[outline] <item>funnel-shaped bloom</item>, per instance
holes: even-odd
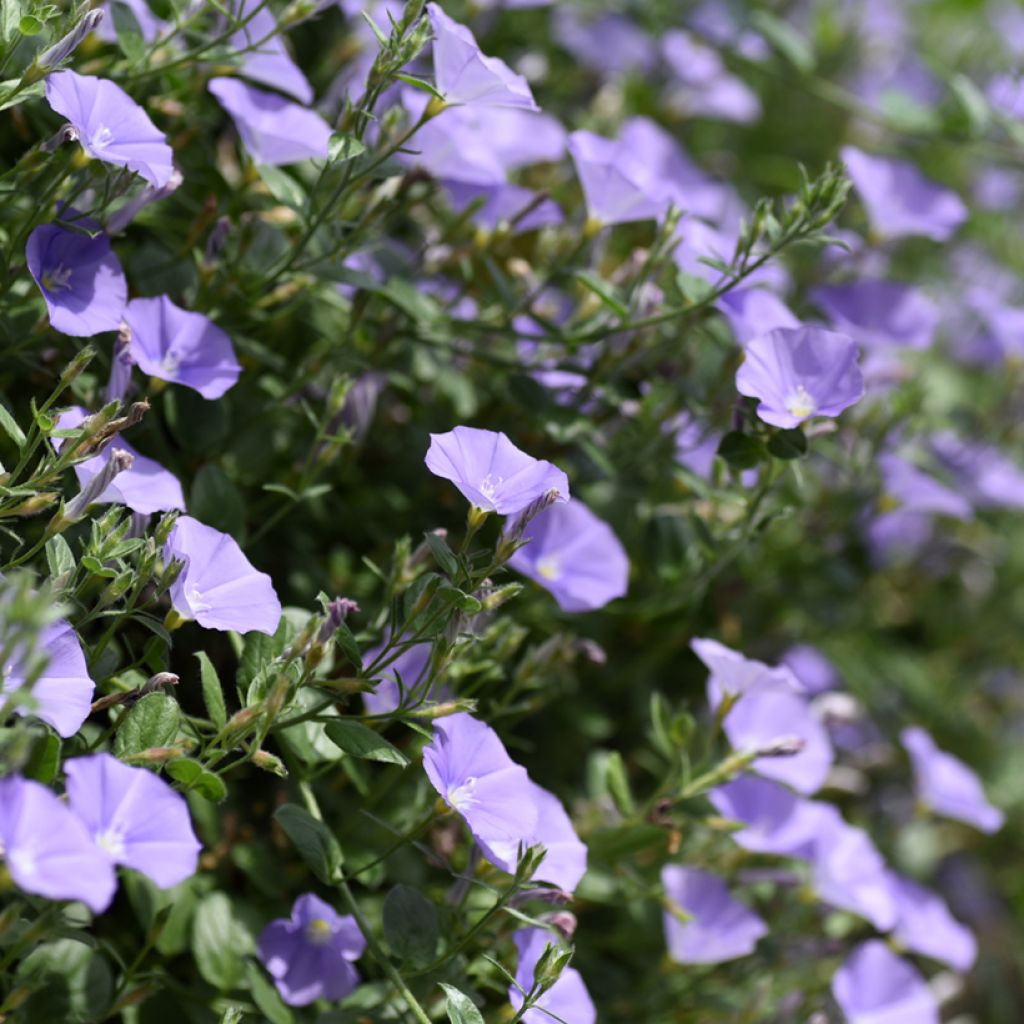
[[[435,82],[438,91],[448,104],[468,104],[538,110],[528,83],[524,77],[514,72],[500,59],[483,55],[470,29],[454,21],[435,3],[428,3],[427,11],[434,34],[433,51]]]
[[[149,769],[128,766],[105,752],[95,755],[70,759],[65,764],[69,805],[74,814],[83,822],[94,842],[113,862],[142,872],[160,888],[169,888],[191,877],[196,872],[201,845],[193,832],[186,800]]]
[[[629,563],[625,551],[609,525],[592,513],[582,501],[573,499],[566,503],[553,505],[539,514],[527,525],[523,537],[530,542],[515,552],[509,561],[511,566],[549,590],[563,611],[578,612],[596,609],[625,594],[628,585]]]
[[[854,185],[864,205],[873,232],[884,239],[919,235],[943,242],[953,235],[968,216],[967,207],[956,193],[929,180],[912,163],[902,160],[870,155],[850,146],[842,148],[841,154]]]
[[[62,620],[46,626],[39,636],[39,650],[47,659],[45,667],[30,687],[31,702],[14,711],[19,714],[33,714],[52,726],[58,734],[65,738],[75,735],[89,714],[96,685],[89,676],[83,650],[77,635],[69,624]],[[27,681],[24,662],[16,655],[3,669],[0,693],[7,696],[25,686]]]
[[[988,833],[998,831],[1004,823],[1004,814],[988,802],[977,775],[962,761],[938,748],[931,736],[921,727],[909,727],[901,732],[901,741],[912,761],[919,800],[936,814],[963,822]]]
[[[565,473],[547,461],[535,459],[514,446],[504,433],[459,426],[445,434],[431,434],[431,443],[424,460],[429,470],[437,476],[451,481],[474,507],[508,516],[519,512],[551,490],[557,491],[557,501],[566,502],[569,497],[569,484]]]
[[[800,692],[801,687],[788,668],[784,666],[773,667],[754,659],[750,659],[713,639],[695,638],[689,646],[708,669],[707,696],[712,709],[717,709],[725,695],[739,696],[757,688],[770,688]]]
[[[71,123],[84,150],[92,157],[103,162],[126,167],[158,188],[166,185],[173,171],[173,153],[163,133],[157,129],[143,109],[115,83],[101,78],[80,75],[69,69],[47,75],[45,86],[46,99],[53,110],[66,118]]]
[[[185,510],[185,503],[181,486],[176,477],[153,460],[141,455],[118,435],[99,454],[74,466],[79,485],[83,488],[103,470],[116,450],[127,451],[132,457],[131,467],[118,474],[110,485],[97,497],[92,500],[96,503],[120,503],[136,512],[146,514],[174,509]],[[87,411],[79,407],[74,407],[59,416],[58,427],[64,429],[76,428],[89,417]]]
[[[881,940],[869,940],[856,948],[833,977],[832,991],[849,1024],[939,1024],[940,1018],[937,1004],[925,980],[913,966],[895,954]]]
[[[730,836],[742,848],[755,852],[805,858],[811,855],[815,838],[822,824],[822,808],[829,808],[826,804],[801,798],[787,788],[775,782],[754,776],[744,776],[710,791],[709,800],[723,818],[742,823],[745,827]]]
[[[921,349],[931,346],[941,315],[937,305],[916,287],[892,281],[863,279],[844,284],[820,287],[811,291],[811,298],[825,313],[834,326],[864,346],[873,347],[896,346]]]
[[[319,999],[335,1002],[346,997],[359,983],[359,974],[352,965],[364,952],[365,940],[353,916],[341,915],[316,895],[310,893],[298,897],[293,905],[291,917],[274,920],[263,929],[257,944],[258,956],[272,977],[284,1002],[292,1006],[305,1006]]]
[[[24,891],[56,900],[82,900],[96,913],[102,913],[109,905],[115,892],[117,881],[113,866],[108,857],[94,844],[85,827],[56,795],[40,783],[15,776],[0,779],[0,848],[4,862],[15,883]]]
[[[789,689],[772,686],[757,686],[742,696],[723,721],[723,729],[733,747],[744,751],[771,750],[792,742],[798,752],[756,757],[750,768],[759,774],[787,784],[802,794],[814,793],[823,785],[834,758],[832,747],[825,728],[817,719],[802,696],[792,693]]]
[[[600,224],[610,225],[662,218],[668,207],[668,201],[660,189],[654,188],[649,171],[631,148],[619,141],[606,138],[587,131],[576,131],[570,135],[568,145],[583,191],[589,218]]]
[[[702,964],[719,963],[752,954],[758,941],[768,932],[767,925],[759,916],[731,896],[724,881],[715,875],[700,870],[667,864],[662,870],[661,879],[669,905],[663,913],[664,931],[670,957],[677,962]],[[689,916],[688,921],[674,911],[673,906]]]
[[[285,165],[313,158],[327,159],[331,128],[319,114],[273,93],[257,89],[238,78],[213,78],[208,84],[208,90],[231,116],[246,149],[255,162],[270,165]]]
[[[897,920],[892,935],[905,949],[942,961],[954,969],[963,972],[970,970],[977,956],[977,942],[972,932],[953,917],[945,901],[936,893],[904,877],[890,873],[890,882],[896,908]]]
[[[522,1017],[523,1024],[552,1024],[556,1020],[574,1024],[593,1024],[596,1020],[596,1009],[588,993],[582,977],[576,969],[568,967],[563,970],[558,979]],[[547,946],[558,944],[555,935],[542,928],[524,928],[515,932],[513,939],[519,956],[515,978],[518,987],[509,987],[509,1002],[517,1012],[523,1003],[523,991],[530,992],[535,984],[535,969]]]
[[[259,0],[237,0],[233,5],[236,18],[244,20],[245,24],[231,37],[227,46],[243,54],[239,72],[246,77],[291,95],[302,104],[310,104],[314,97],[313,89],[303,73],[288,54],[276,20],[269,7],[260,5]]]
[[[203,314],[188,311],[174,304],[167,295],[152,298],[133,299],[126,308],[124,318],[130,332],[129,349],[131,356],[143,371],[151,376],[192,388],[208,399],[217,399],[236,383],[241,371],[229,337]]]
[[[779,427],[792,428],[815,416],[835,417],[864,396],[864,380],[857,365],[858,347],[850,337],[815,327],[802,327],[793,329],[779,328],[752,340],[746,347],[746,356],[736,376],[736,387],[741,394],[759,399],[757,414],[763,421]]]
[[[513,762],[494,730],[465,712],[437,720],[434,725],[434,739],[423,751],[423,765],[429,780],[445,802],[462,816],[474,837],[490,860],[503,869],[509,868],[503,850],[529,846],[537,826],[538,812],[532,798],[532,785],[525,769]]]
[[[31,231],[26,246],[26,264],[46,303],[51,327],[67,335],[81,337],[119,329],[127,298],[127,284],[120,262],[112,250],[109,240],[96,223],[86,218],[75,221],[82,229],[97,232],[93,237],[52,224],[42,225]]]
[[[246,633],[253,630],[272,635],[280,623],[281,607],[270,577],[253,567],[232,537],[205,525],[189,516],[181,516],[175,523],[164,550],[164,559],[169,562],[172,558],[185,561],[185,565],[171,589],[171,598],[175,610],[184,617],[193,619],[206,628]]]

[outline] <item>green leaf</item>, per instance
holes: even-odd
[[[761,462],[764,456],[764,448],[756,438],[738,431],[731,431],[724,436],[719,445],[717,452],[732,468],[742,470],[754,468]]]
[[[51,783],[56,777],[60,762],[61,742],[59,738],[52,733],[47,732],[41,735],[33,747],[27,763],[23,769],[23,774],[45,784]]]
[[[303,209],[306,202],[306,194],[297,180],[286,172],[275,166],[260,163],[257,167],[258,173],[273,197],[279,202],[294,209]]]
[[[207,525],[242,540],[246,521],[246,511],[244,499],[238,489],[220,466],[214,463],[207,463],[197,472],[191,488],[189,507],[190,513]]]
[[[293,1024],[294,1018],[289,1008],[285,1005],[274,986],[267,978],[262,969],[252,960],[246,962],[246,973],[252,998],[257,1007],[270,1024]]]
[[[175,699],[163,693],[153,693],[145,696],[123,717],[118,727],[114,742],[114,754],[120,758],[154,747],[166,746],[175,740],[180,722],[180,709]]]
[[[606,762],[606,782],[608,790],[617,808],[623,816],[630,817],[635,811],[635,805],[628,779],[623,758],[619,751],[613,751],[608,754]]]
[[[450,576],[454,577],[458,575],[460,567],[456,557],[443,537],[432,531],[424,532],[424,538],[435,559],[443,570]]]
[[[76,567],[74,556],[68,543],[63,536],[58,534],[47,541],[45,548],[48,567],[51,577],[55,579],[72,574]]]
[[[343,620],[339,625],[334,634],[335,643],[340,647],[346,658],[358,671],[362,672],[362,659],[360,649],[350,628]]]
[[[330,137],[328,149],[330,163],[342,163],[361,155],[365,150],[363,143],[356,137],[342,133],[335,133]]]
[[[214,803],[220,803],[226,798],[227,794],[226,786],[219,776],[204,768],[199,762],[189,759],[181,759],[170,762],[166,767],[166,772],[187,790],[194,790],[208,800]]]
[[[140,25],[133,11],[127,3],[115,2],[108,6],[117,38],[118,45],[125,57],[132,62],[139,60],[146,52],[146,45]]]
[[[483,606],[480,600],[474,596],[466,593],[446,581],[441,586],[438,592],[439,598],[447,603],[452,604],[465,614],[476,614],[480,612]]]
[[[808,448],[807,438],[802,430],[798,427],[790,429],[781,429],[775,432],[769,440],[767,447],[771,455],[781,460],[793,460],[802,458],[807,454]]]
[[[26,15],[21,18],[19,22],[19,30],[23,36],[33,36],[38,34],[42,31],[44,24],[41,20],[31,15]]]
[[[329,885],[335,882],[343,861],[341,849],[334,836],[323,823],[317,820],[303,808],[294,804],[285,804],[276,810],[273,817],[288,836],[303,860],[321,882]]]
[[[439,919],[435,905],[414,888],[399,884],[388,893],[383,906],[383,928],[385,938],[393,954],[417,967],[425,967],[434,961],[440,931]]]
[[[436,88],[433,84],[422,79],[402,73],[395,73],[393,77],[414,88],[427,93],[443,102],[445,98]]]
[[[404,767],[410,763],[408,758],[394,746],[375,731],[356,721],[341,719],[326,725],[327,737],[346,753],[357,758],[395,764]]]
[[[0,82],[0,111],[16,106],[30,99],[37,98],[44,95],[45,87],[45,82],[41,80],[24,87],[20,87],[20,80],[14,79]],[[0,1],[0,9],[4,8],[4,3]]]
[[[0,427],[15,444],[19,450],[26,444],[26,436],[4,405],[0,402]]]
[[[992,110],[984,94],[973,81],[961,73],[956,73],[949,81],[950,88],[964,119],[968,133],[975,138],[985,134],[992,120]]]
[[[211,720],[218,728],[223,727],[227,720],[227,715],[222,685],[215,669],[207,654],[201,650],[195,654],[200,663],[201,685],[204,703]]]
[[[25,5],[24,0],[4,0],[0,5],[0,38],[5,41],[11,40],[19,32],[19,25]]]
[[[279,652],[278,644],[275,638],[258,631],[252,631],[244,635],[242,653],[236,675],[236,683],[240,692],[245,693],[253,680],[259,673]]]
[[[446,995],[446,1009],[450,1024],[484,1024],[484,1020],[479,1010],[465,994],[451,985],[440,983]]]
[[[752,13],[750,21],[753,28],[765,37],[775,50],[799,70],[807,74],[814,70],[816,60],[812,48],[806,39],[787,22],[775,15],[763,10],[759,10]]]
[[[192,929],[192,948],[195,962],[202,977],[221,992],[228,992],[238,987],[245,974],[244,956],[253,949],[252,937],[235,917],[228,897],[223,892],[213,892],[203,898],[196,909]]]
[[[24,986],[31,994],[27,1002],[20,1006],[12,1018],[28,1022],[59,1022],[63,1024],[84,1024],[102,1019],[108,1009],[113,993],[113,980],[110,965],[106,958],[84,942],[69,938],[63,938],[36,947],[17,967],[14,987]]]

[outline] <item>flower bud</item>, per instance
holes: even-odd
[[[89,506],[100,498],[119,473],[130,470],[135,458],[125,449],[115,449],[99,471],[66,506],[62,514],[58,516],[48,529],[51,534],[60,532],[82,517]]]
[[[89,34],[94,31],[104,17],[104,11],[101,7],[88,11],[85,15],[72,30],[55,44],[40,54],[35,60],[39,68],[48,70],[61,63],[69,57]]]
[[[288,771],[284,763],[281,758],[264,750],[259,750],[254,753],[251,759],[253,764],[260,769],[271,773],[283,778],[288,778]]]

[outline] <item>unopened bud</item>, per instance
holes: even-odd
[[[61,63],[69,57],[89,34],[94,31],[104,17],[104,11],[101,7],[87,12],[74,28],[54,45],[41,53],[36,60],[37,67],[48,70]]]
[[[40,144],[40,150],[45,153],[49,154],[54,152],[62,145],[67,142],[75,141],[79,138],[79,134],[76,128],[70,124],[65,124],[52,136],[48,139]]]
[[[142,209],[172,194],[183,183],[183,175],[177,168],[173,168],[167,182],[162,186],[150,185],[143,189],[141,193],[123,205],[112,214],[107,222],[106,231],[109,236],[117,235],[124,231]]]
[[[152,765],[163,764],[169,761],[184,757],[195,745],[194,741],[184,740],[174,746],[154,747],[132,754],[124,755],[123,759],[126,763],[140,765]]]
[[[99,471],[65,507],[64,512],[51,526],[52,533],[60,532],[83,516],[88,506],[99,500],[118,474],[131,469],[134,459],[132,455],[124,449],[115,449]]]
[[[526,528],[535,517],[550,507],[562,497],[557,489],[551,488],[524,508],[503,535],[498,547],[497,556],[500,561],[506,561],[522,543]]]
[[[161,520],[157,528],[154,538],[155,543],[157,547],[162,549],[168,539],[180,512],[175,509],[166,513]]]
[[[346,620],[349,614],[361,611],[358,603],[345,597],[336,597],[327,604],[325,609],[326,615],[319,632],[317,642],[323,645],[328,644],[341,624]]]
[[[481,599],[482,611],[492,611],[519,595],[524,588],[522,584],[516,583],[510,583],[489,590]]]
[[[275,755],[264,750],[259,750],[253,754],[251,759],[253,764],[262,770],[267,771],[280,777],[284,778],[288,777],[288,771],[282,759]]]
[[[413,713],[415,717],[430,720],[446,717],[463,712],[474,713],[477,707],[477,701],[467,698],[462,698],[455,700],[434,704],[418,709]]]

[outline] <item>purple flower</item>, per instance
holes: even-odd
[[[291,95],[302,104],[309,105],[314,98],[313,89],[303,73],[288,54],[275,17],[267,6],[260,6],[259,0],[236,0],[233,6],[236,19],[246,19],[245,24],[229,39],[228,46],[242,54],[239,72],[246,77]]]
[[[80,487],[85,488],[103,469],[117,450],[127,451],[132,457],[132,466],[118,474],[113,482],[94,501],[98,503],[120,503],[141,514],[146,514],[173,509],[185,510],[184,497],[179,480],[155,461],[140,454],[118,434],[98,455],[76,464],[74,468]],[[59,416],[57,426],[62,429],[70,429],[79,426],[88,419],[89,413],[80,407],[74,407]]]
[[[867,154],[853,147],[842,148],[841,154],[854,185],[865,207],[872,231],[883,239],[919,235],[941,242],[951,237],[968,216],[967,208],[957,194],[930,181],[912,164],[906,161]]]
[[[113,898],[117,882],[112,862],[93,842],[84,825],[55,794],[39,783],[16,776],[0,779],[0,849],[8,871],[16,884],[24,891],[55,900],[81,900],[95,913],[103,913]]]
[[[168,562],[174,557],[186,563],[171,590],[173,608],[183,617],[193,619],[205,628],[246,633],[254,630],[273,636],[281,619],[281,606],[269,576],[255,569],[232,538],[188,516],[181,516],[177,520],[164,549],[164,560]]]
[[[662,55],[676,78],[676,88],[670,93],[668,101],[672,109],[687,116],[701,116],[746,123],[756,122],[761,114],[761,106],[757,95],[740,79],[728,71],[717,51],[699,41],[689,33],[681,30],[673,30],[665,33],[661,46]]]
[[[790,669],[806,693],[813,695],[834,689],[839,685],[839,674],[832,662],[817,648],[807,644],[796,644],[783,655],[782,662],[784,666]]]
[[[445,803],[461,815],[488,859],[503,869],[507,869],[507,862],[502,852],[520,845],[528,846],[537,826],[538,812],[532,797],[532,785],[525,769],[512,761],[496,733],[488,726],[465,713],[458,713],[435,721],[433,741],[423,751],[423,765],[428,778]],[[498,848],[492,855],[491,844]]]
[[[483,55],[470,29],[453,21],[436,3],[428,3],[427,12],[434,33],[433,54],[436,87],[447,103],[520,108],[528,110],[538,110],[528,83],[524,77],[514,72],[500,59]]]
[[[319,114],[273,93],[258,89],[236,78],[221,77],[210,80],[207,89],[231,116],[246,149],[256,163],[279,166],[299,162],[310,158],[327,159],[331,128]]]
[[[112,250],[109,239],[94,221],[76,216],[76,222],[83,230],[96,233],[92,236],[50,224],[38,226],[29,235],[26,247],[26,260],[29,271],[43,294],[52,327],[64,334],[80,337],[119,329],[127,298],[127,284],[120,262]]]
[[[553,201],[532,190],[513,184],[478,184],[459,181],[444,181],[444,188],[452,208],[458,213],[466,211],[471,205],[476,204],[469,217],[474,223],[491,230],[504,226],[511,234],[519,234],[562,223],[564,216],[559,206]]]
[[[774,750],[791,742],[800,749],[795,753],[773,754],[758,757],[751,763],[751,769],[759,774],[787,784],[803,794],[815,793],[824,784],[834,756],[827,732],[808,706],[805,699],[786,686],[760,684],[743,694],[724,720],[723,729],[734,749],[742,751]]]
[[[937,1004],[925,981],[915,968],[895,954],[881,940],[870,940],[858,946],[839,969],[833,979],[832,991],[849,1024],[939,1024],[940,1018]]]
[[[485,142],[505,169],[509,171],[541,162],[559,163],[566,154],[567,132],[558,119],[551,115],[519,108],[499,107],[483,107],[471,105],[446,110],[443,121],[460,121]]]
[[[811,289],[811,298],[826,314],[834,327],[847,334],[860,344],[870,347],[898,346],[919,349],[931,346],[940,318],[939,308],[918,289],[908,285],[890,281],[862,279],[845,284]]]
[[[106,42],[116,42],[117,38],[116,28],[114,24],[112,7],[116,4],[128,7],[134,16],[142,35],[143,40],[148,43],[155,41],[168,28],[167,23],[153,14],[146,0],[112,0],[112,3],[103,4],[106,15],[101,21],[97,30],[97,35]]]
[[[795,329],[780,328],[754,339],[747,345],[744,361],[736,375],[736,387],[741,394],[759,399],[757,414],[763,421],[779,427],[792,428],[815,416],[835,417],[864,396],[864,381],[857,364],[858,348],[850,337],[814,327],[803,327]]]
[[[716,308],[726,318],[738,343],[743,346],[752,339],[779,328],[799,328],[801,323],[780,298],[765,288],[752,287],[729,290],[716,304]]]
[[[708,872],[676,865],[666,865],[660,874],[668,905],[663,914],[664,931],[670,957],[678,963],[693,964],[719,963],[751,954],[768,929],[764,921],[744,905],[731,897],[724,880]],[[684,921],[674,908],[682,911],[689,919]]]
[[[521,511],[551,490],[557,491],[556,501],[567,502],[569,498],[569,484],[565,473],[547,461],[535,459],[515,447],[504,433],[459,426],[445,434],[431,434],[431,443],[424,462],[433,474],[451,481],[475,508],[504,515],[510,515]]]
[[[523,1024],[552,1024],[556,1020],[572,1024],[596,1024],[596,1010],[587,990],[582,977],[576,969],[568,967],[563,970],[558,979],[522,1017]],[[509,1002],[517,1012],[524,1002],[523,992],[530,992],[535,984],[535,969],[547,946],[555,943],[552,933],[542,928],[524,928],[515,932],[513,938],[518,954],[518,962],[515,976],[516,986],[509,988]]]
[[[866,832],[846,823],[835,808],[827,804],[819,804],[819,822],[811,855],[814,889],[823,902],[863,917],[881,931],[890,930],[896,923],[896,906],[885,861]]]
[[[236,383],[241,371],[229,337],[203,314],[186,310],[174,304],[167,295],[157,297],[134,299],[126,307],[124,318],[130,333],[129,348],[131,356],[143,371],[153,377],[192,388],[208,399],[219,398]]]
[[[964,520],[972,518],[973,512],[969,501],[961,494],[947,487],[900,456],[889,453],[878,457],[883,483],[883,500],[890,504],[894,502],[902,509],[914,512],[941,515]]]
[[[365,940],[353,916],[340,914],[316,895],[309,893],[298,897],[294,903],[290,919],[275,919],[263,929],[257,944],[258,956],[272,977],[283,1000],[291,1006],[305,1006],[319,999],[335,1002],[344,998],[356,988],[361,978],[352,964],[364,953]]]
[[[953,476],[958,487],[969,496],[970,501],[980,507],[1005,507],[1018,509],[1024,507],[1024,472],[1015,463],[996,448],[979,442],[966,441],[949,432],[943,432],[930,437],[929,446],[932,451]]]
[[[587,131],[577,131],[570,134],[568,145],[583,191],[589,219],[601,225],[611,225],[651,219],[660,219],[666,212],[668,204],[661,188],[653,188],[649,170],[629,147],[621,141],[609,139]]]
[[[742,848],[755,852],[806,858],[811,855],[816,837],[823,824],[823,818],[834,812],[829,805],[799,797],[787,788],[775,782],[754,776],[744,776],[710,791],[709,800],[723,818],[742,823],[745,827],[730,836]]]
[[[939,816],[961,821],[987,833],[998,831],[1004,823],[1004,814],[989,803],[976,774],[959,759],[937,747],[932,738],[923,728],[914,726],[904,729],[900,735],[901,741],[912,762],[919,801]]]
[[[422,124],[409,144],[408,151],[398,155],[409,165],[421,167],[435,178],[449,183],[458,182],[464,185],[475,185],[481,188],[499,186],[506,183],[507,169],[499,154],[488,142],[485,132],[459,115],[470,108],[455,108]],[[406,104],[414,111],[422,104],[421,94],[417,95]]]
[[[566,503],[552,506],[539,514],[528,524],[523,537],[530,542],[515,552],[509,560],[511,566],[551,591],[562,611],[579,612],[596,609],[625,594],[628,585],[629,563],[623,547],[608,524],[594,515],[581,500],[573,499]]]
[[[70,759],[65,764],[69,805],[74,814],[86,827],[95,844],[115,863],[142,872],[160,888],[169,888],[191,877],[196,872],[201,845],[193,832],[186,800],[160,778],[146,768],[128,766],[105,752],[95,755]]]
[[[45,666],[30,687],[30,701],[14,708],[16,714],[35,715],[52,726],[59,735],[65,738],[75,735],[89,715],[96,685],[89,675],[83,650],[76,633],[67,622],[61,620],[44,627],[40,634],[37,649],[47,658]],[[0,692],[5,699],[26,685],[28,680],[23,656],[16,653],[3,669]]]
[[[552,22],[553,36],[557,42],[583,65],[606,79],[619,78],[631,72],[649,73],[653,71],[657,60],[656,46],[651,37],[628,16],[616,13],[601,13],[593,17],[583,17],[568,5],[558,5]]]
[[[431,661],[432,643],[419,643],[405,648],[399,656],[385,668],[377,679],[377,686],[375,692],[362,694],[367,713],[374,715],[385,715],[399,708],[402,694],[407,705],[410,701],[410,691],[417,692],[419,683],[425,678]],[[382,648],[378,647],[366,652],[364,661],[369,664],[378,656]],[[401,691],[397,682],[400,678],[402,685]]]
[[[518,837],[515,841],[495,839],[486,844],[488,859],[509,873],[514,873],[517,865],[519,844],[526,846],[544,845],[546,851],[545,857],[532,878],[554,884],[563,892],[573,893],[586,871],[587,848],[579,839],[571,820],[562,803],[556,796],[530,780],[524,798],[531,801],[537,813],[537,823],[528,837]]]
[[[113,82],[92,76],[82,76],[68,69],[47,75],[45,86],[46,99],[53,110],[66,118],[71,123],[83,148],[90,156],[103,162],[126,167],[159,188],[167,184],[173,171],[173,152],[166,142],[165,135],[156,128],[142,108]]]
[[[787,667],[773,667],[745,656],[712,639],[694,638],[689,645],[709,671],[707,694],[712,709],[717,709],[725,695],[740,696],[758,687],[801,692],[801,687]]]
[[[954,969],[963,972],[970,970],[977,956],[977,942],[972,932],[953,917],[945,901],[936,893],[904,877],[890,872],[890,882],[895,903],[897,919],[892,936],[903,948],[946,963]]]

